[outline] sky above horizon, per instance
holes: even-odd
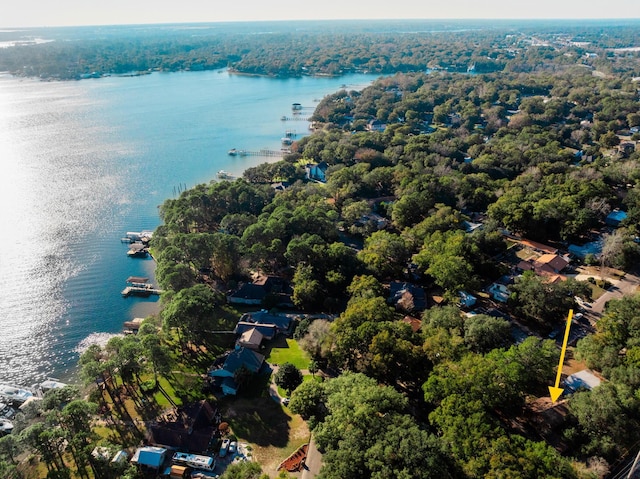
[[[0,27],[65,26],[90,25],[177,23],[239,21],[295,20],[351,19],[563,19],[604,19],[608,18],[625,19],[640,18],[640,0],[618,0],[610,6],[607,2],[591,0],[538,0],[534,2],[520,2],[512,0],[454,0],[442,2],[421,2],[414,0],[347,2],[343,0],[324,0],[320,2],[305,2],[286,0],[239,0],[231,1],[209,0],[112,0],[108,2],[93,2],[85,0],[19,0],[4,4],[0,17]]]

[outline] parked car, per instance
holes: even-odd
[[[230,444],[230,440],[228,439],[224,439],[222,442],[219,453],[219,456],[222,457],[226,456],[227,453],[229,449]]]
[[[230,454],[235,454],[237,450],[237,443],[236,441],[232,441],[229,443],[228,452]]]
[[[283,398],[281,401],[284,406],[285,404],[285,406],[289,404],[290,400],[289,398]]]

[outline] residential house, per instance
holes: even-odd
[[[363,215],[355,222],[354,226],[363,227],[369,224],[374,226],[376,230],[380,230],[386,228],[390,221],[379,214],[374,212],[370,212]]]
[[[585,259],[587,255],[593,255],[596,259],[601,255],[603,246],[603,238],[601,237],[594,241],[586,243],[582,245],[570,244],[568,248],[569,253],[581,259]]]
[[[408,324],[411,328],[413,332],[417,332],[420,330],[421,326],[421,320],[412,316],[406,315],[401,321],[406,324]]]
[[[278,327],[274,324],[257,324],[253,322],[239,321],[234,329],[234,333],[241,336],[250,330],[254,329],[261,334],[263,340],[270,340],[274,338],[278,333]]]
[[[208,375],[213,378],[219,378],[219,384],[222,390],[225,395],[236,395],[239,387],[234,378],[235,374],[239,369],[244,368],[252,373],[258,373],[262,367],[265,359],[264,355],[258,353],[248,348],[242,347],[238,347],[227,356],[222,367],[209,371]]]
[[[232,304],[261,305],[267,294],[266,290],[263,286],[252,283],[243,283],[237,290],[227,297],[227,301]]]
[[[508,289],[506,285],[497,282],[493,282],[489,287],[487,291],[491,296],[494,300],[504,303],[507,302],[510,295],[510,291]]]
[[[240,322],[251,323],[255,325],[272,325],[276,327],[277,333],[288,335],[290,335],[293,324],[294,316],[283,314],[273,314],[265,310],[260,310],[262,311],[251,312],[243,314],[240,319]]]
[[[585,389],[590,390],[600,385],[602,380],[596,376],[589,370],[585,369],[570,375],[564,380],[564,384],[569,393],[575,392],[581,389]]]
[[[255,327],[251,327],[253,328],[248,329],[242,333],[236,343],[240,347],[245,347],[254,350],[259,350],[263,341],[264,337],[260,331]]]
[[[462,222],[462,226],[467,233],[471,233],[479,229],[482,229],[484,225],[482,223],[472,222],[465,220],[463,221]]]
[[[386,130],[387,125],[381,121],[377,119],[372,119],[367,123],[366,128],[367,131],[378,132],[382,132]]]
[[[516,269],[521,272],[530,271],[534,270],[534,266],[532,262],[526,260],[522,260],[516,265]]]
[[[396,308],[410,313],[423,310],[427,308],[427,299],[425,290],[411,283],[394,281],[390,283],[390,295],[388,299],[389,303],[394,305]]]
[[[474,306],[477,302],[477,298],[469,293],[465,291],[461,291],[457,294],[459,294],[460,300],[460,305],[466,308],[470,308]]]
[[[521,245],[526,246],[530,248],[539,253],[548,254],[557,254],[558,250],[552,247],[541,243],[526,239],[519,240]]]
[[[220,422],[220,416],[207,400],[202,400],[197,402],[176,408],[172,413],[161,416],[155,423],[148,426],[146,440],[151,444],[169,449],[187,451],[194,453],[202,453],[206,452],[212,439],[216,433],[216,424]]]
[[[316,164],[314,163],[309,163],[305,165],[305,174],[307,180],[318,181],[323,183],[326,182],[326,172],[328,168],[328,164],[324,161]]]
[[[292,185],[288,182],[286,181],[282,181],[280,182],[276,182],[271,184],[272,189],[277,192],[281,192],[284,191]]]
[[[227,301],[231,304],[262,305],[267,297],[271,297],[278,306],[290,306],[292,290],[289,284],[285,279],[274,276],[261,276],[250,283],[244,283],[235,291],[231,294],[227,296]]]
[[[620,223],[627,218],[627,213],[618,209],[615,209],[609,213],[605,219],[605,223],[609,226],[615,228],[619,227]]]
[[[534,270],[539,274],[559,274],[568,266],[569,262],[568,260],[556,254],[544,254],[539,257],[533,261]]]

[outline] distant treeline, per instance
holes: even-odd
[[[145,71],[169,71],[210,70],[228,67],[240,73],[275,76],[338,75],[355,72],[388,74],[398,72],[417,72],[431,69],[458,72],[468,70],[480,73],[505,72],[558,71],[577,63],[608,73],[640,74],[639,52],[614,49],[636,47],[638,23],[632,21],[610,24],[602,22],[537,23],[533,22],[436,22],[395,21],[385,23],[341,22],[270,22],[227,24],[93,27],[23,30],[19,32],[21,45],[0,49],[0,69],[17,75],[56,79],[79,79],[84,77]],[[16,33],[4,32],[0,40],[14,40]],[[33,37],[53,41],[35,44],[27,43]]]

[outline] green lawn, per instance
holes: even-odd
[[[267,359],[271,364],[282,364],[288,362],[294,364],[297,368],[302,370],[307,369],[310,361],[310,358],[306,352],[301,349],[296,341],[292,339],[286,339],[286,341],[280,341],[272,347]]]
[[[595,301],[606,292],[604,289],[596,285],[591,283],[587,283],[588,285],[591,289],[591,301]]]

